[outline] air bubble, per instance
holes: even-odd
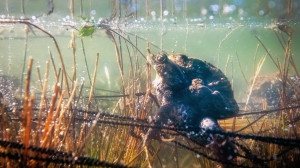
[[[164,16],[166,16],[170,13],[166,10],[164,10],[163,13]]]
[[[151,16],[153,16],[153,18],[156,14],[156,12],[155,11],[151,11]]]
[[[239,15],[243,15],[245,13],[243,9],[239,8],[241,9],[238,9],[238,13]]]
[[[90,15],[96,15],[96,10],[91,10]]]
[[[203,15],[207,15],[208,12],[206,8],[202,8],[204,9],[201,9],[201,14]]]
[[[265,14],[264,10],[259,10],[258,14],[261,16],[263,16]]]
[[[214,12],[215,15],[219,10],[219,5],[217,4],[214,4],[210,5],[210,9]]]

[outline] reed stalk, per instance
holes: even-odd
[[[77,149],[77,155],[81,155],[82,152],[85,145],[87,141],[90,137],[92,133],[96,127],[98,121],[100,117],[102,111],[99,110],[99,111],[92,123],[92,124],[88,132],[85,136],[82,142],[81,144],[80,142],[80,145]]]
[[[57,103],[56,109],[52,118],[51,125],[49,126],[49,130],[47,134],[46,135],[46,136],[42,142],[41,147],[47,147],[47,148],[51,147],[51,145],[56,143],[58,142],[52,141],[50,140],[55,140],[56,137],[54,137],[53,132],[56,130],[54,130],[56,125],[55,124],[56,121],[55,120],[59,117],[59,113],[61,109],[61,107],[63,104],[63,99],[65,95],[65,91],[63,91]],[[54,93],[57,94],[58,94],[58,92]]]
[[[89,95],[88,103],[86,111],[84,115],[84,119],[87,119],[88,117],[88,116],[87,112],[89,111],[91,104],[94,92],[95,85],[97,73],[99,57],[99,53],[97,53],[97,55],[95,65],[93,76],[93,79]],[[77,154],[80,155],[83,149],[87,139],[83,139],[88,135],[84,135],[84,133],[86,129],[86,122],[83,122],[80,133],[80,136],[78,141]],[[92,130],[90,132],[94,129],[95,125]]]
[[[87,71],[88,76],[89,80],[91,86],[92,84],[92,82],[90,72],[88,66],[86,54],[85,49],[84,43],[82,38],[80,38],[81,43],[82,47],[82,50],[85,61],[85,64]]]
[[[69,6],[71,19],[75,18],[74,17],[74,0],[69,0]]]
[[[111,33],[111,36],[110,37],[112,38],[115,49],[116,54],[117,58],[118,65],[121,79],[121,83],[122,91],[123,95],[125,95],[125,83],[124,76],[123,65],[123,61],[122,61],[120,52],[115,38]],[[123,101],[124,107],[126,104],[126,99],[124,96]]]
[[[259,38],[256,34],[255,37],[259,42],[266,52],[269,57],[272,61],[273,63],[277,68],[279,71],[280,68],[278,64],[275,60],[270,52],[265,45]]]
[[[27,57],[28,40],[29,26],[27,25],[25,25],[25,30],[24,28],[25,33],[25,37],[24,50],[23,65],[21,79],[21,89],[20,93],[22,96],[23,82],[25,72]]]
[[[36,99],[30,88],[33,59],[29,59],[24,89],[23,102],[23,108],[11,110],[6,107],[6,103],[1,96],[0,106],[2,138],[13,141],[13,134],[6,128],[20,129],[19,136],[24,148],[16,148],[12,145],[7,147],[0,143],[0,162],[5,161],[10,163],[1,163],[0,166],[10,166],[17,165],[25,167],[36,166],[41,163],[46,167],[68,166],[75,167],[74,163],[79,163],[82,154],[113,163],[123,163],[127,165],[136,165],[142,167],[166,166],[160,160],[160,151],[164,155],[161,146],[170,146],[168,154],[176,159],[173,166],[182,167],[187,165],[181,165],[187,157],[181,159],[180,151],[185,150],[189,154],[195,155],[203,151],[209,153],[198,144],[191,142],[190,138],[164,131],[163,134],[174,136],[187,144],[185,148],[178,143],[174,145],[167,142],[160,142],[153,145],[141,146],[141,140],[131,135],[131,127],[136,135],[142,135],[151,125],[140,126],[135,119],[144,119],[156,110],[154,103],[159,107],[159,102],[152,100],[155,96],[151,92],[151,67],[149,63],[144,64],[139,56],[146,58],[139,48],[138,41],[143,38],[133,34],[135,42],[123,34],[122,30],[115,30],[109,27],[104,28],[112,38],[120,74],[122,94],[114,95],[96,95],[95,88],[99,56],[97,55],[93,77],[90,77],[84,45],[81,38],[82,49],[90,82],[90,90],[88,98],[83,92],[84,82],[82,82],[78,94],[77,85],[77,75],[76,60],[76,37],[73,30],[72,33],[70,46],[72,50],[73,62],[73,69],[68,75],[65,67],[61,51],[54,36],[31,22],[27,20],[0,20],[0,23],[25,24],[25,45],[23,74],[24,73],[27,59],[28,29],[34,27],[52,39],[59,56],[61,67],[57,69],[49,47],[48,51],[51,59],[56,81],[51,96],[47,98],[48,90],[48,82],[50,78],[50,62],[46,62],[46,71],[44,76],[41,75],[40,68],[36,68],[39,81],[37,89],[41,92],[41,99]],[[248,111],[248,103],[259,74],[267,56],[269,56],[278,69],[283,83],[281,95],[281,108],[268,111],[266,102],[262,104],[263,111],[238,114],[231,124],[235,127],[233,131],[248,133],[248,127],[252,128],[251,133],[256,135],[267,136],[274,134],[279,137],[289,136],[293,140],[297,140],[299,113],[298,106],[288,107],[290,102],[287,95],[289,84],[295,90],[300,89],[288,78],[292,71],[299,77],[297,66],[293,59],[292,46],[292,32],[281,29],[283,33],[275,33],[284,51],[284,58],[282,62],[275,58],[259,38],[255,36],[259,42],[257,46],[254,61],[254,80],[249,85],[250,87],[244,111]],[[297,151],[292,151],[287,149],[289,153],[280,156],[280,152],[286,150],[279,144],[274,144],[253,139],[250,140],[232,136],[233,141],[244,145],[247,150],[238,149],[242,157],[237,159],[238,166],[245,167],[249,165],[258,166],[252,159],[246,158],[247,154],[258,153],[259,157],[268,159],[275,156],[282,160],[289,157],[296,160]],[[110,112],[113,117],[103,116],[104,111],[97,105],[104,102],[96,100],[114,97],[119,97],[119,101],[111,113],[110,107],[104,112]],[[70,159],[72,163],[59,163],[61,156],[43,152],[50,149],[69,152],[74,151],[77,159]],[[215,161],[213,157],[203,158],[197,155],[196,162],[199,166],[208,167],[215,166]],[[111,22],[118,13],[121,21],[121,2],[114,0],[112,4],[112,11]],[[221,47],[241,25],[233,29],[219,42],[218,51],[218,65],[220,60]],[[109,125],[105,125],[111,120],[117,120],[121,117],[134,117],[128,121],[129,128],[120,125],[116,122]],[[121,47],[126,45],[130,63],[129,75],[126,77],[126,69],[123,58],[123,54],[126,49]],[[233,86],[233,58],[228,55],[225,70],[227,74],[227,68],[231,65],[231,77]],[[260,45],[267,52],[256,65],[256,59]],[[3,159],[3,153],[22,155],[19,160],[12,162],[13,158],[8,155]],[[74,18],[74,0],[69,0],[71,18]],[[278,160],[265,161],[266,165],[273,167],[278,166]],[[245,81],[248,82],[241,65],[238,54],[236,53],[238,63]],[[183,17],[187,18],[187,0],[183,4]],[[288,0],[287,13],[292,14],[292,0]],[[22,111],[21,119],[9,113],[13,111]],[[163,20],[163,0],[160,0],[160,19]],[[146,0],[146,14],[150,14],[150,1]],[[272,113],[283,113],[275,118],[266,118]],[[19,121],[21,121],[21,128],[12,126]],[[47,161],[32,159],[36,156],[40,156]],[[36,130],[44,130],[43,133],[33,131],[36,122]],[[161,37],[161,44],[160,51],[163,51],[163,37]],[[240,117],[252,115],[245,121]],[[35,150],[37,146],[44,147],[41,151]],[[81,2],[80,16],[83,14],[82,1]],[[90,120],[92,124],[89,130],[87,124]],[[161,35],[163,35],[163,23],[161,23]],[[186,40],[188,36],[188,27],[186,29]],[[73,82],[69,88],[68,80]],[[138,1],[134,0],[135,5],[138,5]],[[76,128],[82,123],[81,129]],[[21,1],[23,8],[25,0]],[[87,107],[82,111],[81,106]],[[137,10],[134,15],[137,19]],[[53,0],[47,0],[53,4]],[[173,0],[168,2],[175,4]],[[287,128],[288,123],[292,126]],[[148,53],[150,51],[148,42]],[[150,45],[159,48],[154,44]],[[122,39],[126,42],[122,44]],[[187,49],[186,43],[184,49]],[[82,121],[82,112],[84,121]],[[140,106],[141,110],[136,107]]]
[[[241,72],[246,84],[247,84],[248,87],[249,85],[249,83],[242,68],[242,67],[239,57],[238,53],[236,51],[236,55],[239,67]]]
[[[146,3],[146,18],[147,20],[150,16],[150,0],[144,0],[146,1],[145,5]]]
[[[51,105],[48,111],[48,112],[44,126],[44,131],[42,137],[42,141],[41,146],[44,147],[46,142],[48,142],[47,139],[47,134],[51,134],[49,132],[49,128],[51,125],[51,123],[53,119],[53,115],[54,109],[57,99],[59,90],[60,90],[60,88],[59,84],[55,84],[53,94],[51,100]]]
[[[246,103],[245,101],[245,106],[244,110],[247,111],[248,104],[253,90],[253,88],[255,84],[257,78],[259,74],[264,62],[266,58],[266,55],[262,57],[259,62],[257,66],[257,68],[255,72],[253,80],[250,86],[249,92],[247,96]],[[253,133],[255,133],[254,128],[253,130],[252,124],[257,123],[255,122],[250,122],[248,118],[247,117],[248,125],[244,128],[242,128],[236,132],[239,132],[245,129],[245,128],[250,126],[252,130]]]
[[[231,60],[231,56],[229,55],[228,54],[225,66],[225,69],[224,74],[227,75],[227,71],[230,60]]]
[[[76,79],[76,65],[77,67],[76,60],[76,46],[75,33],[73,29],[72,31],[70,45],[69,47],[72,49],[73,61],[73,70],[72,81],[75,81]]]
[[[42,89],[42,93],[40,103],[38,114],[38,117],[37,130],[41,130],[42,115],[42,111],[45,109],[49,109],[46,107],[48,106],[47,103],[47,97],[46,97],[49,74],[49,61],[47,61],[46,64],[46,71],[43,83]],[[39,132],[36,133],[35,145],[38,146],[39,146],[39,138],[40,140]]]
[[[28,149],[30,145],[31,124],[32,112],[34,97],[33,95],[30,95],[30,85],[31,75],[33,63],[33,59],[31,57],[28,62],[27,70],[27,74],[25,84],[23,107],[22,118],[22,128],[24,131],[23,136],[23,140],[22,140],[25,147],[24,153],[23,156],[23,163],[24,167],[27,163],[28,155]]]
[[[25,16],[25,8],[24,5],[25,7],[24,1],[25,0],[21,0],[21,10],[23,15]]]
[[[61,109],[60,114],[57,121],[57,126],[59,126],[54,130],[60,130],[60,127],[59,127],[62,123],[63,119],[64,116],[65,118],[65,114],[71,107],[71,103],[72,103],[76,92],[77,86],[77,80],[75,80],[73,86],[74,86],[70,96],[68,99],[68,101],[66,105],[62,108]],[[57,131],[58,134],[61,131]],[[57,135],[56,137],[58,137]]]
[[[54,72],[56,79],[57,83],[58,81],[59,75],[56,68],[52,53],[50,49],[50,47],[48,47],[48,52],[51,59],[52,64]]]
[[[40,67],[36,67],[37,69],[37,74],[40,87],[41,91],[43,89],[43,85],[41,76]]]

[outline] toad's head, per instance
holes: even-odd
[[[163,53],[158,53],[160,54],[148,54],[147,57],[148,62],[150,63],[156,72],[156,80],[158,80],[163,83],[167,85],[171,88],[174,89],[181,88],[185,87],[185,86],[187,82],[186,77],[182,68],[169,59],[167,55]]]

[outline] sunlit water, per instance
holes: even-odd
[[[174,53],[183,53],[191,57],[198,58],[211,63],[222,70],[231,82],[237,102],[245,103],[248,92],[251,78],[254,74],[260,60],[264,57],[267,57],[259,73],[262,75],[276,73],[278,69],[267,53],[267,50],[276,62],[283,64],[285,50],[280,43],[279,38],[286,42],[288,38],[287,34],[278,28],[278,23],[286,25],[293,29],[291,47],[291,52],[298,71],[300,67],[300,39],[299,2],[294,2],[294,17],[286,21],[279,21],[280,17],[284,14],[285,8],[282,1],[277,0],[257,3],[241,0],[235,0],[223,2],[188,0],[170,0],[164,1],[160,12],[160,1],[151,1],[147,11],[145,1],[140,1],[136,4],[126,4],[133,1],[120,0],[122,13],[109,23],[109,27],[123,36],[114,33],[119,48],[122,52],[125,80],[131,80],[127,78],[131,72],[131,59],[134,71],[140,71],[142,76],[146,76],[146,60],[143,55],[147,54],[147,42],[150,42],[150,52],[155,53],[161,52]],[[88,74],[88,69],[91,77],[94,71],[97,52],[100,57],[97,71],[95,88],[113,91],[107,93],[114,95],[122,94],[120,74],[114,42],[107,34],[106,30],[98,27],[92,36],[79,37],[78,30],[85,25],[94,25],[111,16],[113,10],[111,1],[102,1],[86,0],[81,11],[79,3],[75,1],[75,12],[73,20],[68,9],[69,1],[55,1],[55,12],[48,16],[45,14],[52,5],[43,1],[35,1],[34,5],[29,1],[25,1],[25,12],[28,19],[34,24],[53,35],[57,41],[66,67],[69,81],[71,81],[74,65],[72,49],[70,45],[73,31],[75,35],[76,53],[76,76],[78,83],[85,82],[84,96],[90,94],[90,78]],[[34,60],[31,84],[33,92],[41,93],[40,83],[37,74],[37,68],[39,68],[43,79],[46,67],[46,61],[50,61],[50,73],[48,87],[48,92],[52,91],[55,80],[53,67],[49,52],[51,50],[57,70],[62,66],[56,48],[52,39],[44,33],[33,27],[26,28],[25,24],[0,24],[0,75],[13,76],[23,81],[26,75],[27,63],[31,56]],[[0,5],[0,20],[24,19],[21,9],[20,1],[15,0],[9,1],[1,0]],[[173,159],[168,150],[163,150],[162,164],[164,164]],[[86,16],[91,20],[85,20],[79,16]],[[288,73],[293,74],[295,73],[291,67]],[[28,40],[26,44],[26,31],[28,31]],[[137,14],[126,17],[131,12]],[[155,73],[152,69],[152,81]],[[183,165],[189,165],[190,159]],[[139,51],[135,50],[134,46],[138,47]],[[86,55],[86,63],[84,56],[84,51]],[[125,43],[124,37],[129,42]],[[94,94],[102,94],[101,91]],[[105,105],[100,107],[105,109]]]
[[[210,20],[204,22],[197,19],[190,19],[179,23],[170,18],[163,21],[146,21],[142,19],[125,23],[120,21],[111,25],[113,30],[122,31],[122,35],[131,41],[141,52],[146,53],[146,44],[148,40],[151,43],[150,48],[153,53],[162,52],[156,46],[169,53],[183,53],[189,56],[201,59],[207,61],[220,68],[232,82],[236,97],[239,101],[243,101],[247,92],[250,79],[254,74],[254,69],[257,65],[259,60],[267,53],[256,37],[260,39],[274,58],[280,62],[284,60],[284,51],[275,33],[282,35],[286,38],[285,34],[279,30],[274,22],[250,22],[230,20],[226,22],[222,21]],[[94,69],[94,64],[97,53],[101,54],[97,76],[96,88],[120,90],[120,75],[113,40],[107,36],[104,29],[97,28],[95,33],[90,37],[83,37],[84,48],[86,53],[87,63],[91,76]],[[70,25],[74,25],[79,29],[84,23],[81,21],[72,21],[69,17],[56,20],[46,18],[34,19],[32,21],[53,35],[56,39],[60,48],[69,74],[72,74],[73,64],[73,55],[70,46],[72,30],[76,35],[76,59],[77,77],[80,81],[84,80],[89,83],[89,79],[83,53],[83,48],[77,30],[73,29]],[[22,75],[25,50],[25,26],[18,24],[3,24],[0,28],[1,35],[0,46],[1,53],[0,54],[1,60],[0,65],[2,74],[20,77]],[[48,50],[51,50],[56,64],[59,68],[60,63],[56,49],[52,40],[47,35],[32,27],[29,29],[26,56],[34,58],[34,67],[40,67],[42,74],[43,74],[47,60],[51,61]],[[292,52],[296,63],[300,63],[300,58],[296,56],[300,53],[299,43],[300,35],[299,23],[290,23],[294,30],[292,45]],[[268,55],[260,73],[263,74],[277,72],[278,70]],[[121,44],[122,48],[124,68],[124,72],[128,73],[130,69],[130,64],[126,45],[123,40]],[[145,58],[137,52],[137,56],[140,62],[140,68],[145,69]],[[131,44],[127,43],[131,49]],[[132,51],[131,55],[136,55]],[[37,75],[32,77],[36,79]],[[116,23],[119,27],[117,30]],[[50,70],[53,70],[52,65]],[[118,34],[116,38],[118,41]]]
[[[284,58],[284,50],[278,38],[282,38],[286,41],[288,36],[278,28],[278,24],[287,25],[293,29],[291,51],[298,70],[300,60],[298,56],[300,52],[300,38],[299,3],[293,1],[293,17],[282,22],[281,18],[286,15],[286,7],[283,2],[275,0],[267,3],[261,2],[257,4],[242,0],[235,0],[221,3],[217,2],[192,0],[188,1],[139,1],[135,3],[121,0],[115,8],[113,2],[99,1],[85,1],[82,5],[78,2],[74,2],[74,17],[70,16],[69,1],[61,1],[53,3],[38,2],[32,3],[24,1],[24,9],[19,1],[1,1],[0,19],[11,19],[28,18],[32,22],[53,35],[57,41],[67,68],[68,74],[71,75],[74,67],[73,56],[70,44],[72,33],[75,31],[77,80],[86,82],[86,86],[90,84],[90,78],[88,74],[88,69],[91,77],[94,70],[94,63],[98,52],[100,56],[96,84],[96,88],[120,91],[120,74],[113,40],[109,38],[103,28],[97,28],[92,37],[82,37],[84,49],[77,31],[84,25],[96,25],[112,15],[114,10],[119,11],[113,21],[109,22],[109,26],[121,34],[121,38],[115,34],[118,45],[122,47],[122,52],[125,75],[130,72],[130,62],[127,47],[130,48],[131,59],[138,60],[140,69],[146,69],[145,58],[137,51],[133,49],[131,45],[135,45],[145,55],[148,41],[152,53],[164,51],[168,53],[183,53],[191,57],[198,58],[209,62],[221,69],[227,76],[232,83],[236,99],[240,102],[244,101],[250,82],[250,78],[253,76],[259,60],[267,54],[267,49],[275,61],[282,62]],[[24,24],[0,24],[0,68],[1,74],[14,76],[21,78],[29,57],[34,58],[34,67],[39,67],[43,76],[47,59],[51,62],[49,54],[49,50],[53,53],[54,61],[58,69],[61,66],[57,51],[51,38],[34,27],[28,27],[28,42],[26,47],[26,29]],[[273,73],[279,71],[268,55],[259,74]],[[54,12],[47,16],[46,14],[53,6]],[[36,73],[34,73],[33,80],[38,84]],[[122,37],[132,42],[126,44]],[[86,54],[87,66],[83,54],[84,50]],[[53,71],[53,66],[50,66],[50,71]],[[118,43],[120,38],[122,42]]]

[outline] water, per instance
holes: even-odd
[[[40,84],[37,73],[39,67],[42,80],[46,71],[46,62],[50,61],[50,73],[48,85],[48,91],[52,91],[52,87],[55,82],[54,67],[49,52],[53,54],[53,62],[57,70],[62,67],[58,51],[53,40],[45,33],[33,26],[18,23],[10,24],[3,22],[27,18],[30,22],[49,33],[56,40],[66,68],[69,82],[73,81],[73,72],[76,67],[76,78],[79,86],[84,81],[83,95],[88,96],[95,66],[96,57],[99,53],[99,61],[95,84],[96,91],[94,96],[105,95],[116,95],[123,94],[121,78],[114,40],[103,26],[103,21],[111,16],[115,17],[104,25],[119,34],[113,33],[122,58],[121,63],[124,75],[124,82],[131,95],[131,88],[135,87],[135,92],[145,92],[146,68],[146,56],[148,42],[152,53],[164,52],[171,53],[183,53],[191,57],[198,58],[211,63],[222,70],[231,82],[237,102],[242,103],[246,102],[252,78],[261,59],[266,58],[259,73],[260,75],[273,74],[279,71],[273,62],[283,64],[285,56],[285,47],[290,36],[286,34],[292,31],[290,51],[297,70],[299,71],[300,55],[300,2],[292,1],[292,15],[290,16],[285,2],[276,0],[252,2],[243,0],[219,1],[184,0],[140,1],[121,0],[117,1],[95,1],[91,0],[83,1],[74,1],[74,13],[70,12],[69,7],[72,1],[59,1],[55,2],[31,1],[1,0],[0,5],[0,75],[13,76],[23,82],[26,75],[27,62],[31,56],[34,60],[31,84],[32,90],[37,93],[41,92]],[[111,128],[99,126],[99,130],[104,130],[99,134],[91,134],[95,142],[99,144],[97,140],[102,138],[105,143],[112,142],[115,135],[105,132]],[[100,107],[104,109],[122,111],[123,106],[131,106],[120,101],[116,108],[114,108],[118,98],[114,98],[112,102],[106,101],[100,101]],[[78,31],[84,26],[98,26],[92,36],[80,37]],[[173,165],[170,160],[180,161],[180,157],[161,152],[163,165]],[[73,33],[75,37],[75,60],[71,45]],[[290,66],[289,75],[296,75],[294,69]],[[127,139],[122,137],[117,141],[128,143]],[[82,108],[86,109],[86,102],[79,101],[79,105],[84,104]],[[138,104],[135,109],[147,108]],[[189,165],[190,156],[183,164]],[[135,81],[139,86],[133,86],[131,79]],[[197,154],[196,158],[202,158],[201,154]],[[280,25],[288,26],[284,30]],[[152,70],[152,81],[154,78],[154,71]],[[54,12],[50,12],[54,4]],[[93,108],[97,103],[92,103]],[[78,103],[74,100],[73,105]],[[24,1],[24,8],[21,7]]]
[[[146,50],[146,41],[139,38],[136,42],[134,34],[144,39],[159,47],[163,47],[163,50],[169,53],[184,53],[189,56],[202,59],[213,64],[221,69],[233,83],[235,94],[238,100],[242,100],[245,96],[249,83],[250,78],[254,75],[254,68],[258,62],[266,53],[266,51],[255,37],[256,36],[261,40],[276,60],[283,61],[284,57],[284,51],[277,38],[275,32],[281,35],[285,36],[272,21],[256,22],[248,22],[231,20],[223,21],[207,21],[203,22],[191,19],[175,24],[169,17],[165,22],[140,20],[126,23],[120,22],[120,29],[124,32],[123,35],[129,38],[144,54]],[[94,68],[94,62],[98,52],[100,55],[100,61],[97,76],[97,87],[107,89],[112,89],[119,90],[119,73],[117,59],[115,52],[113,41],[106,35],[105,30],[98,28],[92,37],[82,37],[86,54],[87,64],[91,75]],[[76,42],[76,64],[78,78],[83,78],[88,81],[87,70],[83,53],[83,48],[77,32],[67,25],[74,24],[80,28],[82,21],[76,22],[69,20],[64,21],[45,17],[34,20],[37,24],[55,37],[62,52],[63,58],[66,64],[68,73],[72,73],[73,61],[72,49],[70,47],[71,34],[74,30],[77,35]],[[0,66],[4,74],[18,76],[22,75],[25,50],[25,38],[24,25],[17,24],[15,25],[2,25],[0,47],[2,51],[0,55],[2,59]],[[53,54],[56,66],[60,65],[57,52],[52,40],[45,34],[34,28],[29,28],[26,56],[34,58],[34,66],[41,68],[41,74],[43,74],[46,61],[51,61],[48,51],[48,47]],[[300,39],[299,22],[289,24],[295,29],[291,46],[296,64],[300,62],[300,58],[296,56],[300,49],[297,45]],[[260,74],[272,73],[278,71],[269,57],[267,57]],[[128,73],[130,68],[128,53],[124,41],[122,41],[124,60],[123,59],[125,73]],[[139,53],[138,58],[141,63],[141,68],[145,68],[145,60]],[[162,51],[155,47],[150,47],[153,53]],[[107,72],[109,73],[110,79],[107,78]]]

